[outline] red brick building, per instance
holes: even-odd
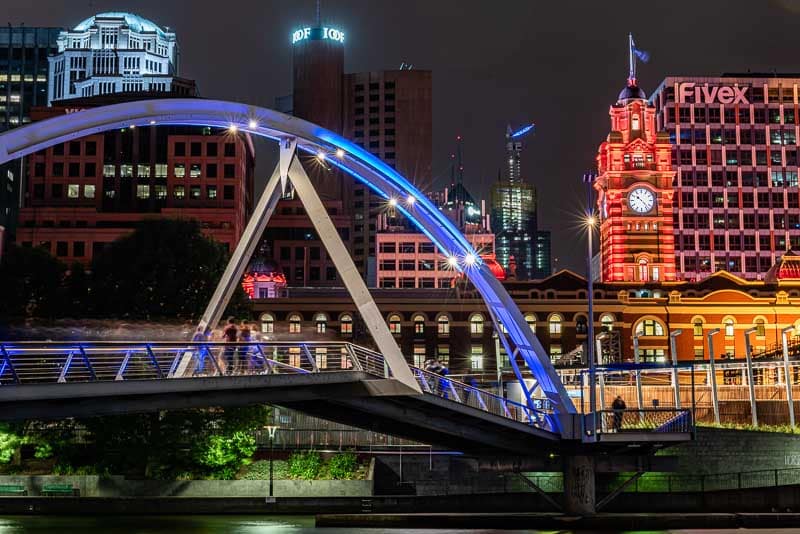
[[[118,238],[130,232],[138,221],[150,217],[197,219],[206,234],[232,249],[242,234],[253,205],[254,151],[251,139],[244,134],[202,127],[159,126],[128,128],[88,136],[40,151],[26,158],[28,172],[23,205],[20,211],[17,241],[22,246],[41,246],[63,261],[90,263],[93,255]],[[85,107],[110,103],[110,99],[125,98],[116,96],[59,103],[54,107],[33,109],[32,120],[39,120]]]

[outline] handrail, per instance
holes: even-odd
[[[381,378],[392,378],[382,354],[346,341],[283,341],[230,342],[181,341],[169,342],[72,341],[38,342],[29,341],[0,343],[0,386],[15,384],[145,380],[260,374],[301,374],[352,371],[359,371]],[[425,394],[437,396],[447,401],[539,428],[550,430],[557,428],[549,411],[536,409],[504,398],[481,388],[411,366],[412,372]],[[77,356],[84,365],[73,363]]]

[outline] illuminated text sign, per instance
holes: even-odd
[[[344,43],[345,36],[344,32],[334,28],[325,27],[319,28],[311,28],[307,27],[293,32],[292,39],[293,44],[303,40],[313,39],[312,40],[326,39]]]
[[[722,86],[717,86],[709,87],[709,84],[698,85],[692,82],[679,83],[678,90],[678,103],[685,103],[708,104],[716,103],[727,104],[749,104],[746,94],[748,87]]]

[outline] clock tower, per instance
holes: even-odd
[[[594,183],[600,218],[600,235],[601,281],[606,282],[634,282],[638,283],[672,281],[676,279],[673,221],[673,181],[675,174],[671,162],[671,146],[667,133],[656,133],[655,108],[647,100],[646,94],[639,88],[633,70],[627,84],[610,110],[611,131],[598,150],[597,161],[598,177]]]

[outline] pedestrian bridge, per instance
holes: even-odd
[[[382,354],[348,342],[267,342],[256,343],[36,342],[0,343],[0,419],[65,418],[217,406],[232,406],[262,403],[281,405],[341,423],[463,451],[520,454],[553,450],[562,438],[582,442],[583,415],[559,426],[553,409],[543,399],[533,408],[471,385],[411,367],[421,394],[395,379]],[[636,431],[617,435],[610,441],[645,442],[690,439],[692,428],[690,410],[643,410],[637,415],[625,414],[637,418]],[[574,428],[571,436],[565,436],[557,428]]]

